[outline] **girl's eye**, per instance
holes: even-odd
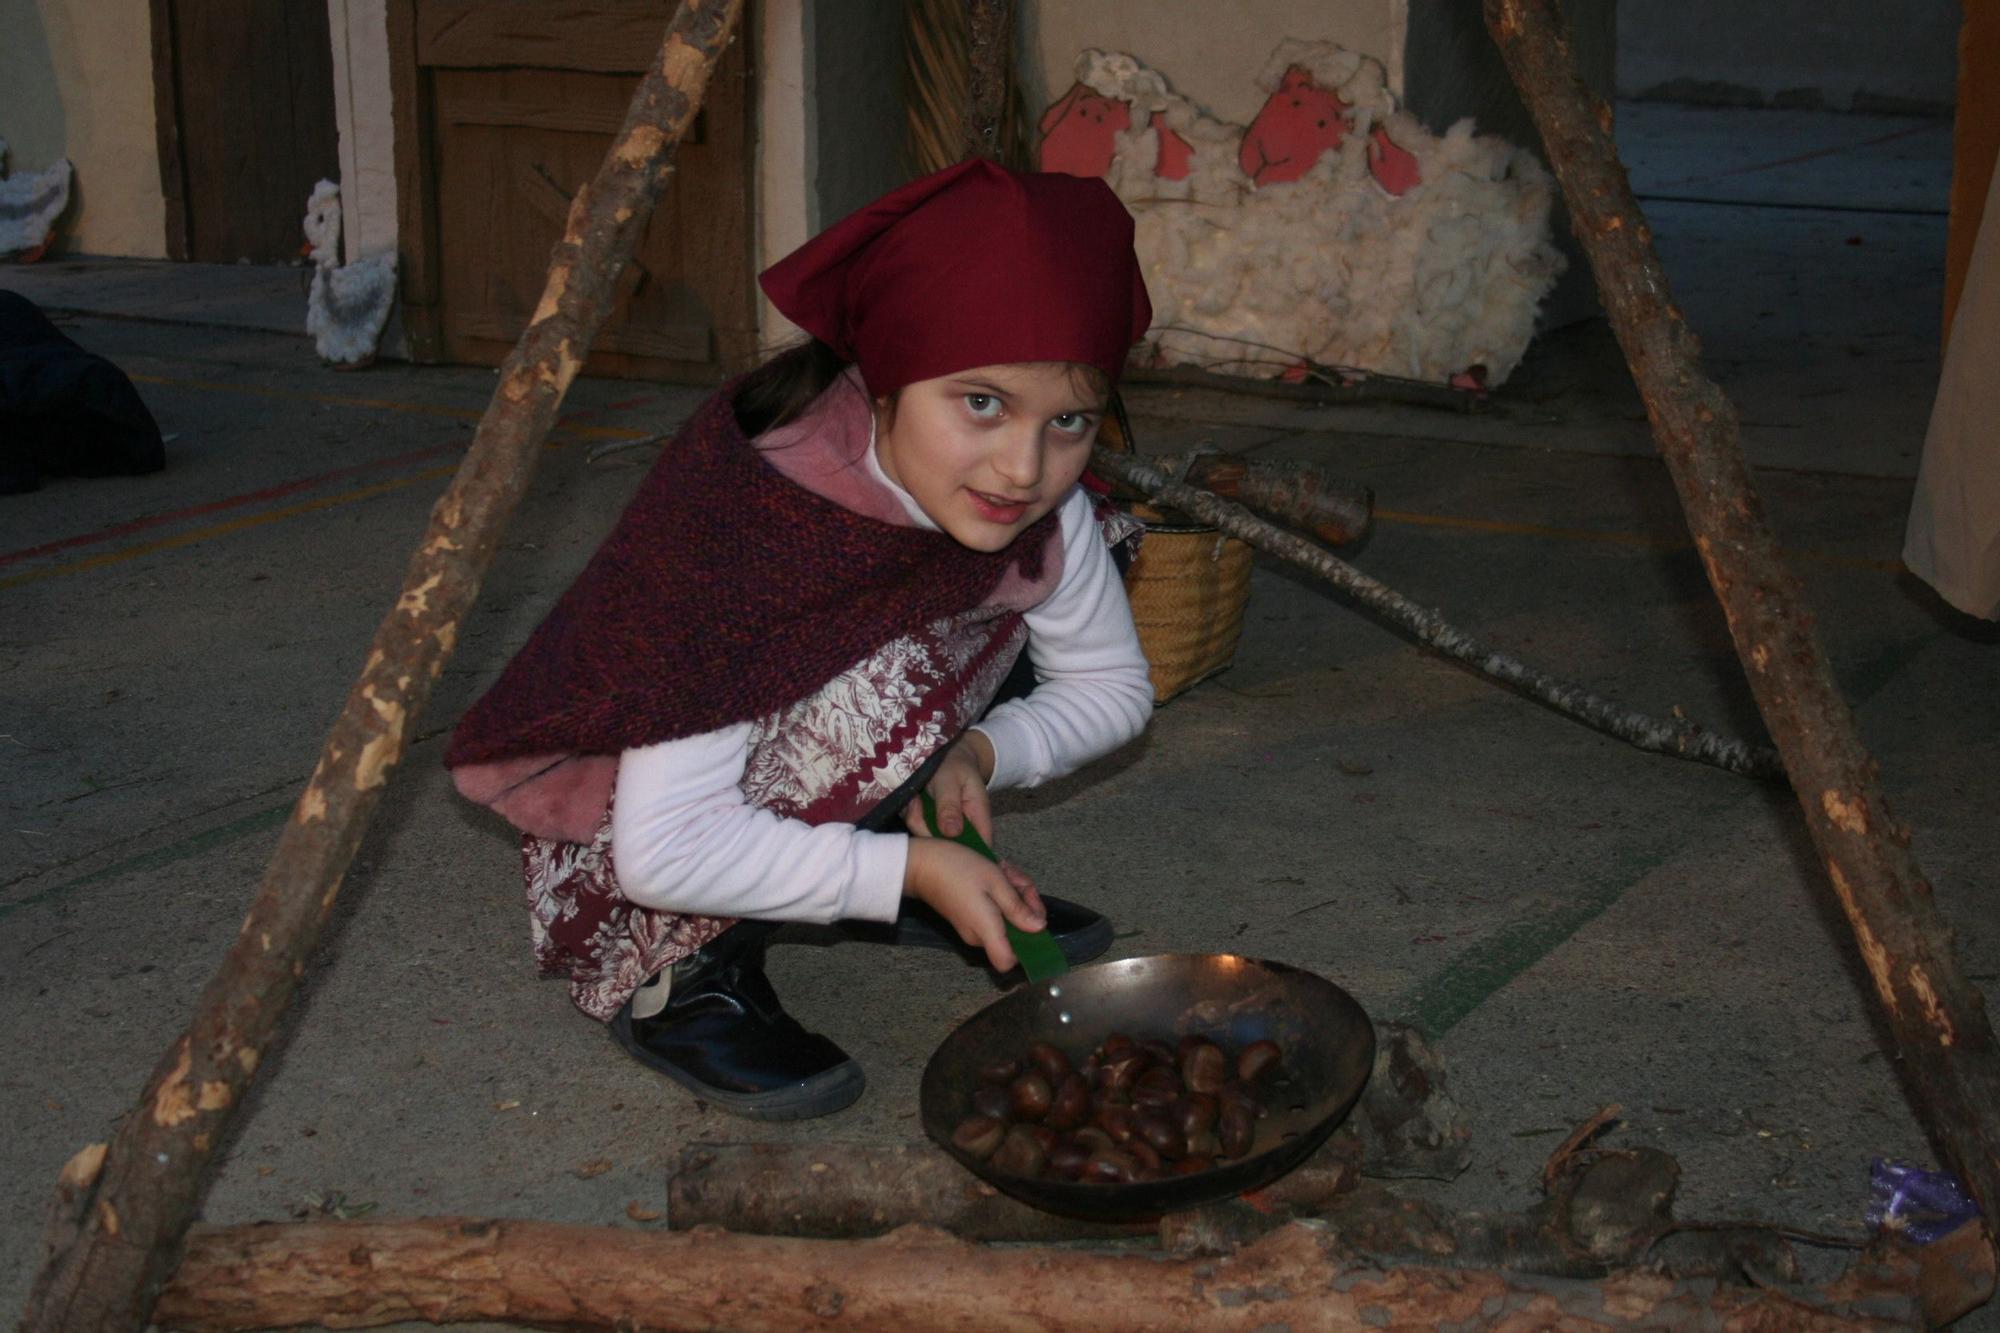
[[[965,395],[965,402],[969,410],[976,418],[989,419],[999,416],[1000,400],[992,395],[975,393]]]
[[[1091,425],[1091,419],[1087,414],[1079,412],[1067,412],[1053,418],[1051,424],[1058,430],[1069,435],[1081,435],[1087,432]]]

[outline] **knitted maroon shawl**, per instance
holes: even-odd
[[[450,767],[546,754],[601,754],[691,736],[765,715],[803,697],[890,640],[981,604],[1012,566],[1035,580],[1059,516],[1052,511],[997,554],[971,551],[943,532],[900,526],[859,515],[786,479],[746,439],[731,404],[738,380],[707,399],[660,457],[609,537],[489,691],[463,715],[445,755]]]

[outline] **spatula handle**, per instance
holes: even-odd
[[[1039,981],[1066,971],[1069,965],[1048,931],[1026,932],[1003,918],[1003,923],[1009,942],[1029,979]],[[963,820],[961,832],[956,835],[945,836],[939,828],[935,804],[929,792],[925,790],[918,793],[926,825],[934,836],[959,843],[998,865],[998,858],[980,835],[969,818]]]

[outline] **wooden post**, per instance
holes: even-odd
[[[1014,17],[1012,0],[966,0],[968,69],[965,139],[961,158],[982,157],[999,162],[1002,157],[1002,132],[1011,80],[1008,66],[1012,59]]]
[[[1700,368],[1698,343],[1677,306],[1611,139],[1611,109],[1584,88],[1571,61],[1554,0],[1484,0],[1487,23],[1538,129],[1681,499],[1683,510],[1755,695],[1873,983],[1921,1115],[1949,1167],[1966,1183],[1991,1223],[2000,1213],[2000,1052],[1980,994],[1964,974],[1909,844],[1910,831],[1893,818],[1877,784],[1875,767],[1836,688],[1796,581],[1785,567],[1744,463],[1734,406]]]
[[[684,0],[674,15],[654,66],[644,75],[606,163],[572,203],[540,304],[506,364],[459,473],[437,503],[397,600],[378,630],[364,666],[278,844],[240,935],[208,984],[187,1029],[173,1042],[109,1145],[86,1146],[63,1171],[48,1245],[21,1324],[24,1331],[142,1328],[173,1265],[211,1162],[302,977],[344,875],[474,599],[564,396],[609,310],[609,296],[673,170],[674,151],[703,101],[711,73],[737,24],[743,0]]]

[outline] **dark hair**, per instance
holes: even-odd
[[[738,423],[746,437],[753,438],[796,419],[805,409],[847,371],[852,363],[819,339],[810,337],[784,348],[750,374],[736,393],[733,406]],[[1130,439],[1123,403],[1109,376],[1096,367],[1073,363],[1050,363],[1067,366],[1073,384],[1105,397],[1107,406]]]
[[[746,437],[752,438],[795,419],[848,369],[851,363],[817,338],[807,338],[780,351],[762,366],[751,373],[735,395],[734,408],[737,420]]]

